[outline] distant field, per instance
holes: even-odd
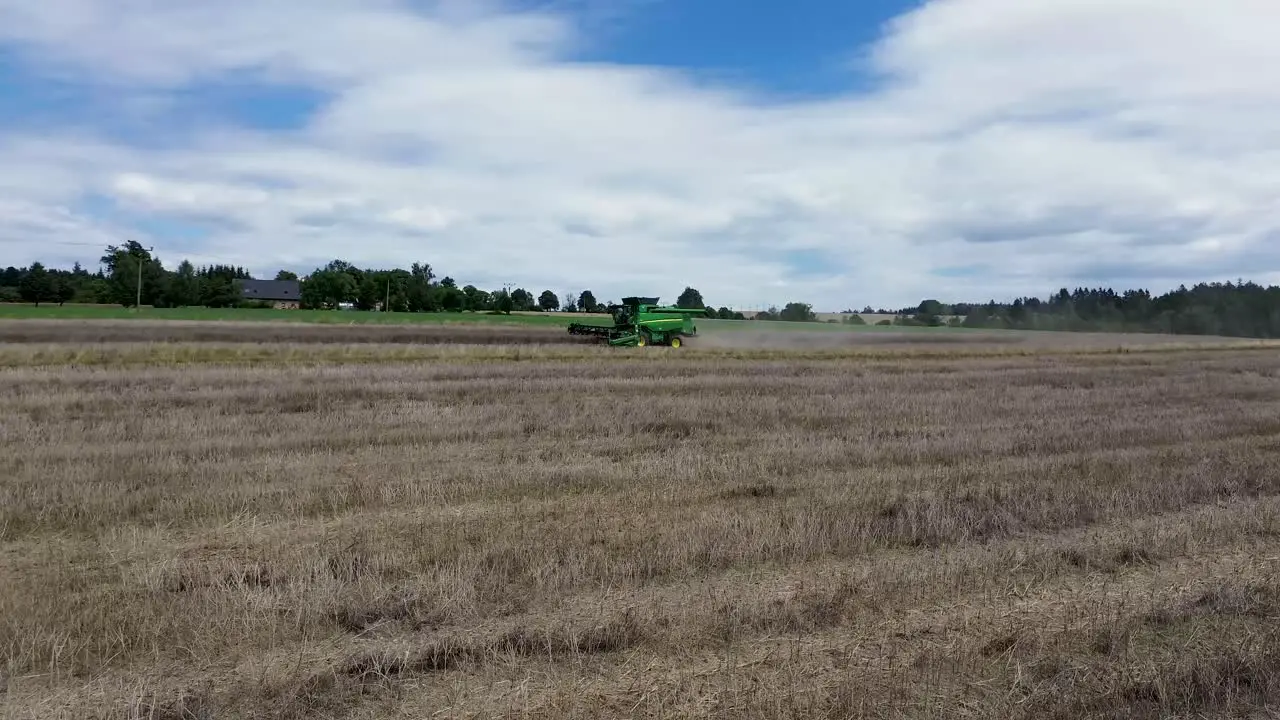
[[[192,354],[187,346],[227,346],[243,357],[260,357],[273,346],[290,348],[319,345],[338,347],[370,346],[354,354],[363,357],[387,356],[389,345],[402,347],[390,354],[402,359],[414,354],[414,346],[445,348],[443,352],[456,353],[475,346],[521,347],[522,353],[588,356],[599,349],[617,355],[622,349],[601,347],[587,338],[569,335],[562,325],[543,324],[447,323],[360,323],[352,324],[223,320],[156,320],[145,317],[138,319],[0,319],[0,343],[33,348],[26,357],[100,356],[104,347],[115,347],[105,356],[118,356],[120,346],[135,346],[132,351],[159,344],[189,356],[209,357],[209,347]],[[1105,333],[1079,333],[911,328],[884,328],[841,331],[840,327],[817,324],[707,320],[698,322],[699,333],[677,352],[742,357],[787,356],[830,357],[886,354],[954,355],[1031,354],[1045,352],[1106,352],[1217,346],[1249,347],[1276,346],[1278,342],[1199,336]],[[324,350],[325,357],[341,357],[344,350]],[[659,347],[638,350],[641,355],[664,352]],[[323,351],[298,349],[301,358]],[[49,355],[41,347],[57,348]]]
[[[1280,363],[1272,351],[1186,349],[1187,339],[1026,334],[840,334],[767,333],[778,345],[618,350],[575,346],[252,343],[11,343],[0,351],[0,718],[541,718],[881,719],[1258,717],[1280,694]],[[551,333],[541,328],[434,328],[411,328],[442,339],[463,332]],[[1150,352],[1115,354],[1123,341]],[[267,339],[283,326],[258,324]]]
[[[880,322],[885,321],[893,321],[897,316],[893,314],[881,314],[853,313],[859,317],[868,325],[875,325]],[[850,316],[845,313],[816,312],[815,315],[818,321],[822,323],[840,322]],[[758,311],[743,311],[744,317],[751,319],[758,315]],[[953,317],[963,317],[961,316],[942,316],[943,321],[949,320]]]
[[[506,324],[563,326],[571,322],[608,322],[608,315],[556,313],[514,313],[510,315],[491,315],[484,313],[387,313],[348,311],[190,308],[144,308],[140,311],[117,306],[83,305],[43,305],[39,307],[19,304],[0,304],[0,318],[23,319],[129,319],[256,322],[289,322],[335,324]]]
[[[0,319],[0,343],[55,343],[66,344],[180,342],[190,343],[425,344],[503,344],[512,345],[581,343],[580,339],[568,334],[563,327],[543,324],[506,324],[475,322],[364,323],[346,324],[315,322],[248,321],[238,318],[234,320],[158,320],[145,318],[128,320],[112,319]]]
[[[612,322],[607,314],[524,312],[515,312],[510,315],[465,312],[453,313],[384,313],[349,311],[226,309],[196,308],[161,309],[145,307],[139,312],[124,307],[95,305],[39,306],[16,304],[0,304],[0,319],[45,320],[149,320],[247,323],[256,322],[340,325],[512,325],[562,328],[573,322],[607,324]],[[867,332],[956,332],[953,328],[921,328],[876,326],[872,320],[865,327],[821,322],[816,323],[727,321],[699,318],[695,321],[700,330],[757,330],[764,328],[774,331],[802,330],[828,332],[850,331]]]

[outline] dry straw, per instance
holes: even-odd
[[[1279,698],[1280,532],[1280,371],[1271,352],[1207,349],[1115,354],[1113,348],[1072,346],[1065,351],[973,345],[920,359],[921,348],[812,349],[796,358],[748,348],[646,353],[570,347],[260,344],[25,344],[3,347],[0,377],[0,717],[716,717],[720,718],[977,717],[1025,718],[1241,716]]]

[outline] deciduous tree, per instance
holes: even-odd
[[[694,288],[690,287],[686,287],[677,300],[676,306],[685,309],[702,309],[706,307],[700,292]]]
[[[560,303],[558,296],[552,290],[544,290],[541,294],[539,298],[538,304],[541,310],[545,312],[550,312],[559,309]]]

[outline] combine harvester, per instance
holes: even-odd
[[[623,299],[623,304],[608,306],[614,323],[610,326],[573,323],[568,326],[568,332],[572,335],[593,337],[612,346],[625,346],[630,347],[654,345],[662,345],[678,348],[683,345],[683,338],[697,335],[692,317],[705,314],[705,310],[682,308],[658,305],[659,298],[629,297]]]

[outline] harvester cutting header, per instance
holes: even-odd
[[[613,326],[573,323],[568,326],[568,331],[571,335],[590,336],[614,346],[634,346],[664,345],[679,349],[683,344],[683,338],[697,335],[693,316],[705,314],[704,310],[658,305],[659,298],[637,297],[624,298],[621,305],[612,305],[608,308],[613,320]]]

